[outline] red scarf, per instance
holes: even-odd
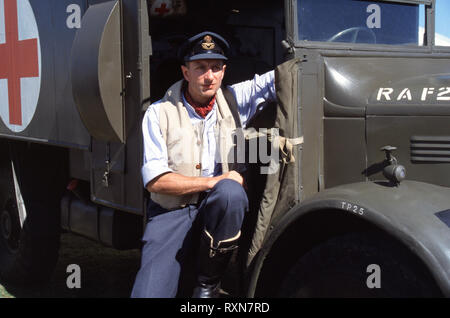
[[[215,96],[210,100],[208,104],[204,105],[200,105],[194,101],[188,91],[189,90],[185,88],[184,95],[188,103],[193,107],[197,114],[201,116],[204,119],[207,115],[212,109],[214,105],[215,101]]]

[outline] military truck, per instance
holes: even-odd
[[[0,272],[2,279],[24,283],[48,281],[57,261],[61,230],[72,232],[117,249],[139,248],[145,221],[145,208],[148,198],[140,176],[142,161],[141,117],[150,104],[160,98],[169,85],[181,78],[177,48],[186,38],[203,30],[215,31],[229,40],[232,49],[224,82],[229,85],[275,68],[278,102],[262,106],[245,129],[265,133],[248,134],[247,142],[265,139],[269,143],[256,143],[260,149],[280,154],[273,160],[247,160],[250,209],[244,222],[242,242],[234,258],[233,275],[223,284],[233,295],[281,297],[363,296],[402,297],[450,296],[450,49],[435,28],[435,18],[449,13],[440,11],[443,0],[392,0],[386,1],[344,0],[229,1],[159,0],[0,0]],[[277,168],[266,174],[261,170],[275,163]]]

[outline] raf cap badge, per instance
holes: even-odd
[[[201,45],[204,50],[211,50],[215,48],[215,44],[212,40],[212,37],[210,35],[206,35],[203,40],[203,41]]]

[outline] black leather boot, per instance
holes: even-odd
[[[223,241],[219,241],[216,246],[211,235],[204,229],[201,236],[201,240],[199,250],[197,268],[197,285],[194,290],[192,298],[219,298],[220,294],[220,282],[232,255],[233,250],[238,247],[237,243],[239,239],[240,232],[234,237]]]

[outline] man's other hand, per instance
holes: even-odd
[[[222,175],[211,178],[210,188],[213,188],[218,181],[225,179],[230,179],[238,182],[242,187],[244,183],[244,180],[241,174],[236,171],[232,170],[223,174]]]

